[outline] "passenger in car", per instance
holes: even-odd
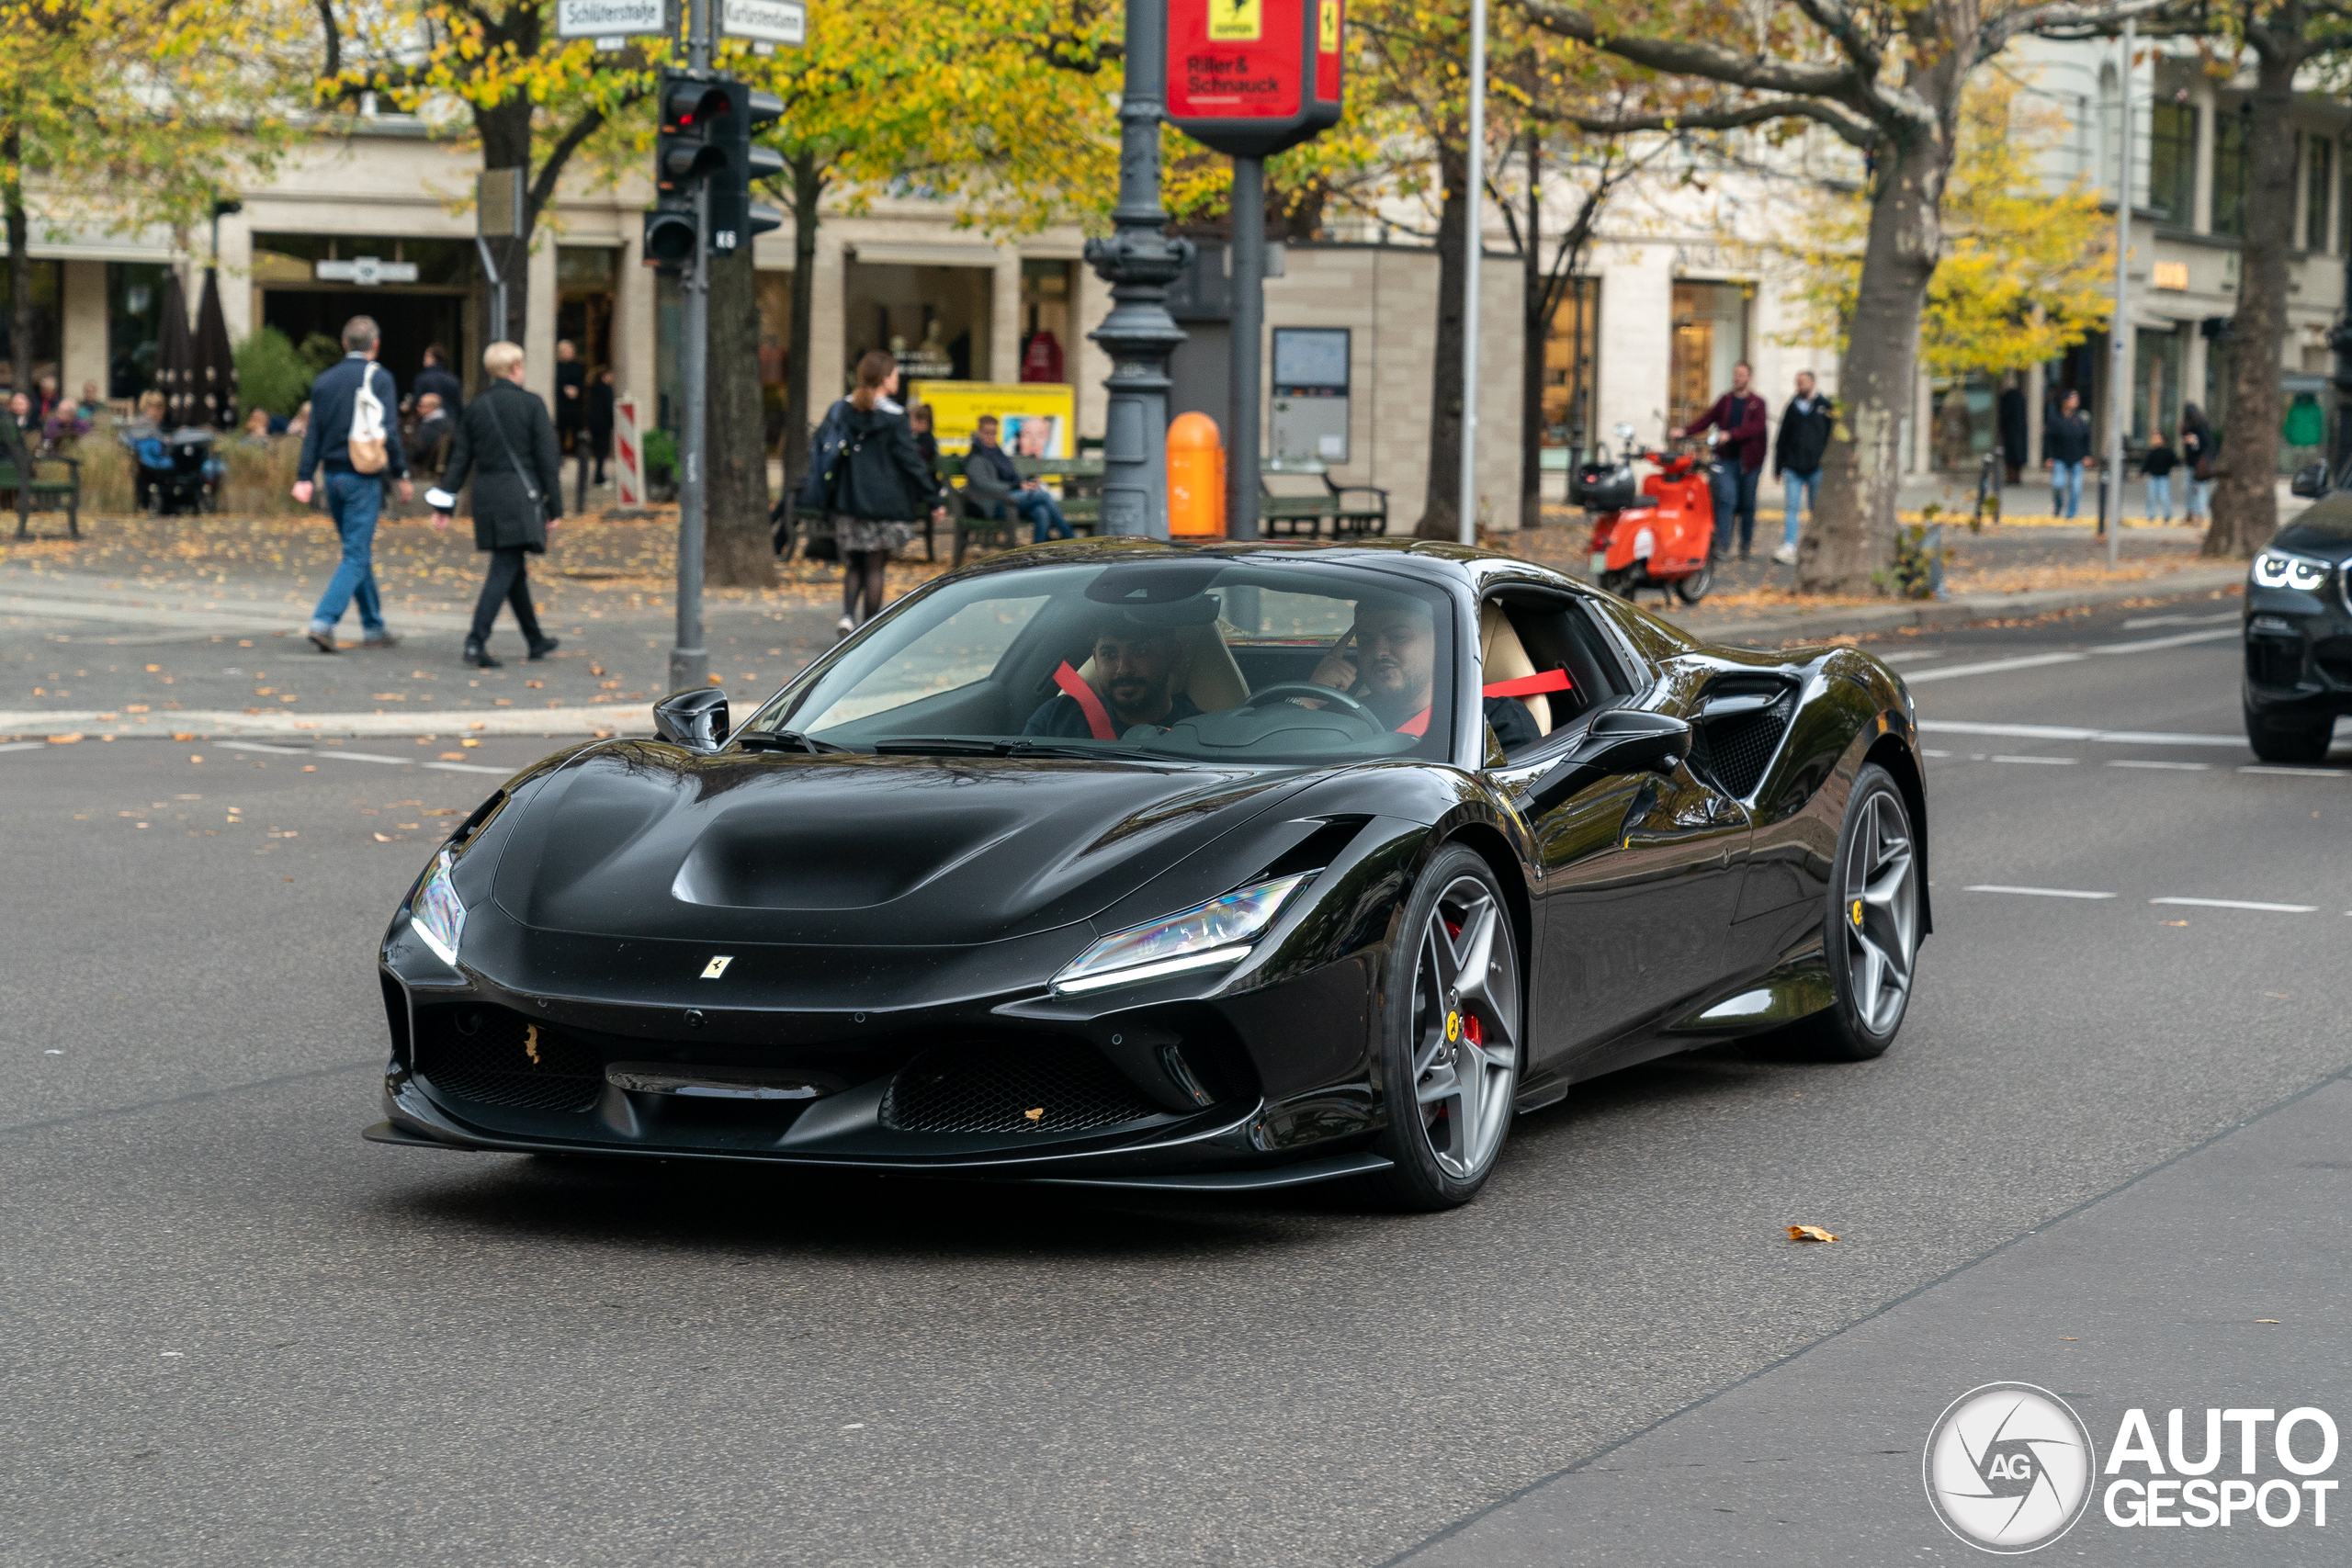
[[[1053,677],[1062,691],[1035,709],[1023,730],[1026,736],[1113,739],[1137,725],[1165,728],[1201,714],[1201,708],[1177,684],[1184,647],[1183,627],[1113,620],[1098,632],[1092,647],[1093,682],[1087,682],[1065,661]]]
[[[1353,628],[1335,644],[1311,677],[1316,682],[1349,692],[1398,732],[1419,735],[1426,731],[1432,704],[1436,643],[1431,610],[1419,601],[1401,598],[1391,600],[1367,600],[1358,603]],[[1484,716],[1506,750],[1541,739],[1542,733],[1525,706],[1511,697],[1487,697],[1482,704]]]

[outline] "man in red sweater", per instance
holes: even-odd
[[[1732,389],[1688,427],[1669,430],[1669,437],[1678,440],[1713,426],[1724,433],[1714,483],[1714,526],[1710,553],[1718,558],[1724,554],[1735,516],[1737,524],[1740,559],[1749,558],[1754,530],[1757,491],[1767,451],[1767,412],[1764,400],[1750,390],[1751,368],[1744,360],[1734,367]]]

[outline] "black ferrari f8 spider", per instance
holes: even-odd
[[[1353,1177],[1401,1207],[1439,1208],[1468,1201],[1492,1172],[1515,1115],[1559,1101],[1579,1079],[1719,1040],[1768,1035],[1775,1052],[1857,1060],[1883,1053],[1902,1024],[1928,917],[1924,784],[1910,697],[1885,665],[1850,647],[1777,654],[1704,646],[1625,603],[1516,558],[1433,544],[1170,546],[1123,541],[1022,549],[923,587],[825,655],[736,728],[718,692],[683,692],[657,706],[658,739],[606,739],[560,752],[514,776],[460,827],[413,886],[379,949],[392,1048],[378,1142],[469,1149],[728,1159],[1143,1188],[1233,1190]]]

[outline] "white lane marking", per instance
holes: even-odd
[[[2098,646],[2089,649],[2092,653],[2103,655],[2154,651],[2239,637],[2242,634],[2236,626]]]
[[[1995,762],[2058,765],[2074,765],[2078,760],[2074,758],[2036,755],[2009,754],[1995,754],[1989,759]]]
[[[1904,679],[1908,685],[1964,676],[2021,670],[2085,660],[2089,656],[2082,652],[2064,651],[1942,667],[1904,675]]]
[[[1921,719],[1917,728],[1925,733],[1983,735],[2057,741],[2085,741],[2108,744],[2226,747],[2243,750],[2247,743],[2242,735],[2211,735],[2182,733],[2105,730],[2086,728],[1930,719]]]
[[[2149,899],[2150,904],[2238,909],[2265,912],[2298,913],[2315,912],[2317,906],[2183,897],[2162,897]]]
[[[14,751],[37,749],[46,749],[49,744],[46,740],[23,740],[0,744],[0,752]]]
[[[2119,895],[2109,892],[2060,889],[2018,886],[1992,885],[1975,885],[1963,887],[1963,891],[2095,900],[2115,899]]]
[[[2269,765],[2243,765],[2235,770],[2242,773],[2265,774],[2289,776],[2344,779],[2352,775],[2335,769]]]
[[[1949,758],[1954,754],[1948,750],[1930,748],[1922,748],[1922,754],[1928,758]]]
[[[1893,651],[1876,655],[1882,662],[1897,663],[1914,660],[1950,657],[1949,650],[1928,650],[1915,649]]]
[[[2109,760],[2105,765],[2112,767],[2133,769],[2179,771],[2210,771],[2212,764],[2155,760]]]
[[[220,749],[243,751],[254,751],[276,754],[293,755],[310,754],[311,748],[283,746],[244,741],[221,741],[217,743]]]
[[[1905,675],[1905,683],[1917,683],[1963,676],[2018,671],[2086,660],[2092,656],[2147,652],[2237,637],[2241,634],[2235,626],[2098,646],[2082,651],[2060,651],[1932,669]]]
[[[507,776],[516,770],[501,766],[443,761],[422,761],[417,759],[323,748],[314,749],[281,746],[245,741],[224,741],[217,743],[225,750],[310,756],[398,765],[416,765],[426,769]]]
[[[426,769],[471,773],[504,776],[509,775],[517,770],[497,766],[442,761],[434,761],[419,764]]]
[[[2131,618],[2121,623],[2120,629],[2130,631],[2163,626],[2205,626],[2239,621],[2243,613],[2237,608],[2211,615],[2198,615],[2177,614]]]

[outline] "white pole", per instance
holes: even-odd
[[[2133,20],[2126,18],[2121,37],[2121,64],[2119,73],[2120,151],[2113,314],[2110,330],[2111,355],[2108,451],[2109,508],[2107,556],[2110,571],[2118,566],[2124,505],[2124,445],[2134,391],[2130,383],[2132,327],[2129,312],[2128,268],[2132,169],[2132,62],[2135,29]]]
[[[1484,97],[1487,32],[1486,0],[1472,0],[1467,152],[1468,182],[1464,246],[1464,320],[1459,541],[1465,546],[1476,544],[1479,308],[1483,180]]]

